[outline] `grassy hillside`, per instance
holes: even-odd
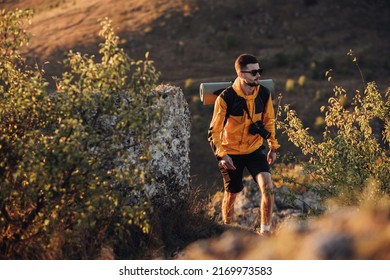
[[[194,184],[202,185],[212,192],[220,188],[220,177],[206,139],[212,108],[201,105],[197,95],[200,82],[226,81],[234,78],[233,64],[236,56],[244,51],[258,55],[265,70],[264,77],[275,81],[276,95],[283,93],[282,102],[292,104],[306,125],[316,134],[316,122],[321,115],[319,109],[332,93],[332,87],[326,80],[323,73],[330,68],[334,69],[336,83],[351,91],[361,86],[360,76],[347,54],[352,48],[360,59],[359,63],[363,70],[367,80],[375,80],[382,90],[390,85],[390,36],[388,26],[390,26],[390,2],[385,0],[347,0],[333,1],[301,0],[256,0],[237,1],[231,0],[208,1],[204,0],[118,0],[114,1],[92,0],[22,0],[18,1],[1,0],[0,8],[32,8],[36,12],[30,26],[25,27],[32,35],[32,44],[24,50],[29,62],[41,64],[50,61],[45,67],[48,79],[62,72],[61,65],[56,62],[63,60],[65,52],[70,49],[90,53],[96,53],[101,40],[98,36],[99,25],[98,20],[106,17],[111,18],[121,40],[121,45],[133,59],[143,58],[145,51],[150,51],[151,57],[161,73],[161,82],[181,86],[192,109],[191,165]],[[297,152],[283,135],[279,135],[282,155],[290,151]],[[286,89],[287,80],[295,83],[295,88]],[[305,76],[305,82],[298,86],[299,76]]]

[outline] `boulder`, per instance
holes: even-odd
[[[150,162],[154,179],[152,183],[147,188],[147,193],[154,205],[161,206],[172,206],[184,200],[190,191],[191,180],[190,171],[190,160],[189,156],[190,150],[190,139],[191,125],[190,112],[188,104],[184,97],[182,90],[178,87],[166,85],[160,85],[155,90],[156,104],[161,110],[161,124],[151,140],[150,141],[149,149],[151,153],[151,160]]]

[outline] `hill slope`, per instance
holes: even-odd
[[[325,102],[332,91],[324,78],[324,72],[330,68],[334,69],[337,82],[351,89],[360,86],[359,76],[346,54],[349,49],[353,49],[357,55],[368,80],[375,80],[381,89],[390,85],[390,39],[388,26],[390,26],[390,2],[385,0],[343,0],[331,2],[312,0],[239,1],[229,0],[220,1],[192,0],[118,0],[114,1],[94,0],[22,0],[16,1],[2,0],[0,8],[31,8],[35,10],[35,15],[27,29],[32,35],[32,45],[24,51],[31,63],[50,61],[46,68],[48,78],[61,73],[61,67],[57,62],[62,60],[66,51],[70,49],[87,53],[96,53],[101,40],[98,36],[99,27],[98,20],[107,17],[111,19],[121,39],[121,45],[133,59],[143,58],[144,52],[149,51],[161,75],[161,82],[174,84],[183,88],[190,104],[193,121],[192,146],[192,172],[195,183],[208,185],[210,190],[216,189],[220,183],[217,169],[206,139],[208,123],[211,117],[212,108],[201,105],[197,98],[199,82],[230,80],[234,78],[233,63],[236,56],[244,51],[258,55],[265,70],[264,78],[274,78],[277,93],[283,93],[283,102],[291,104],[301,116],[306,126],[312,126],[319,113],[318,108]],[[297,80],[300,75],[306,75],[306,85],[287,92],[284,85],[287,79]],[[294,149],[281,134],[280,139],[283,146],[281,153]]]

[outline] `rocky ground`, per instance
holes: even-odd
[[[259,193],[255,184],[249,184],[237,201],[236,208],[236,223],[228,230],[218,237],[196,241],[188,246],[177,255],[177,259],[219,259],[274,259],[278,260],[287,259],[322,260],[364,259],[369,260],[378,259],[383,260],[390,259],[390,205],[384,206],[353,208],[339,208],[328,210],[322,216],[307,216],[307,209],[323,210],[319,202],[318,196],[309,192],[296,197],[295,204],[284,204],[286,189],[282,188],[276,190],[276,205],[273,217],[273,235],[269,237],[260,237],[253,229],[258,226]],[[216,220],[220,220],[220,204],[222,197],[222,193],[215,196],[210,204],[210,213]]]
[[[275,204],[273,216],[273,230],[276,231],[283,221],[293,219],[303,219],[308,216],[308,212],[320,212],[324,210],[321,204],[320,198],[316,193],[309,191],[300,194],[298,193],[293,193],[285,185],[279,188],[274,186],[275,198]],[[240,228],[255,231],[260,225],[259,215],[261,194],[258,187],[251,177],[247,177],[244,179],[246,188],[237,196],[235,207],[235,221],[233,225]],[[223,192],[217,192],[212,198],[209,204],[209,214],[216,222],[222,222],[221,211],[221,205],[223,196]]]

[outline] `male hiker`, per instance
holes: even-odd
[[[262,70],[256,57],[249,54],[242,54],[235,60],[235,68],[237,76],[232,86],[224,90],[215,101],[214,111],[208,134],[208,139],[218,162],[218,166],[222,175],[224,184],[224,197],[222,205],[222,214],[223,222],[227,224],[231,223],[234,215],[234,204],[237,194],[243,190],[243,172],[246,167],[261,189],[261,202],[260,206],[261,218],[260,234],[264,236],[269,235],[272,222],[272,214],[274,202],[273,187],[270,171],[270,165],[276,161],[276,151],[280,146],[275,138],[275,115],[270,91],[265,87],[259,84]],[[262,145],[266,139],[269,149],[267,156],[264,152],[265,146]]]

